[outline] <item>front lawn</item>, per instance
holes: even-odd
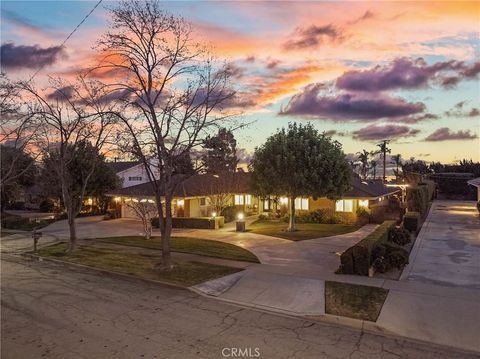
[[[388,293],[388,290],[382,288],[338,282],[325,281],[325,309],[326,313],[336,315],[375,322],[379,315]]]
[[[248,226],[247,230],[251,232],[266,235],[282,238],[295,241],[312,239],[316,238],[333,236],[352,232],[358,230],[361,226],[345,224],[329,224],[307,223],[300,223],[296,225],[298,231],[292,232],[286,231],[288,224],[282,221],[276,220],[259,220]]]
[[[258,258],[253,254],[247,250],[232,244],[221,242],[219,241],[185,237],[171,237],[171,251],[176,252],[189,253],[227,259],[252,262],[259,263]],[[96,239],[98,241],[131,246],[161,250],[161,244],[160,237],[152,237],[149,241],[140,236],[126,236],[124,237],[112,237]]]
[[[237,272],[241,269],[192,261],[175,263],[175,267],[170,271],[163,271],[157,267],[160,261],[160,257],[158,253],[152,252],[151,254],[141,253],[133,248],[116,246],[111,248],[105,247],[97,247],[94,245],[85,245],[79,246],[73,254],[65,254],[66,246],[65,242],[42,248],[38,251],[38,255],[63,261],[75,263],[106,270],[133,275],[143,278],[157,280],[187,287]]]

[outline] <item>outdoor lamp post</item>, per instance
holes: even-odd
[[[239,232],[245,232],[246,228],[245,224],[244,215],[243,213],[239,213],[237,216],[236,227],[236,231]]]

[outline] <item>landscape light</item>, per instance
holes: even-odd
[[[216,212],[212,212],[212,216],[214,219],[217,215],[217,213]]]
[[[239,213],[237,217],[239,221],[245,220],[244,219],[244,214],[243,213]]]

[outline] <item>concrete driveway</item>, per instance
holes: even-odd
[[[480,218],[474,202],[466,201],[435,201],[417,239],[414,247],[410,256],[410,263],[403,273],[401,280],[417,281],[448,286],[457,286],[480,289]]]

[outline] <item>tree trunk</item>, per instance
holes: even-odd
[[[162,267],[168,270],[172,268],[171,254],[170,247],[170,242],[172,227],[171,197],[166,195],[165,200],[165,219],[163,228],[161,233],[162,247]]]
[[[69,210],[68,215],[68,221],[70,236],[70,240],[68,252],[73,252],[76,248],[77,240],[76,233],[76,229],[75,218],[71,212]]]
[[[295,197],[292,196],[290,199],[290,209],[289,226],[287,230],[287,231],[292,232],[296,231],[295,224]]]

